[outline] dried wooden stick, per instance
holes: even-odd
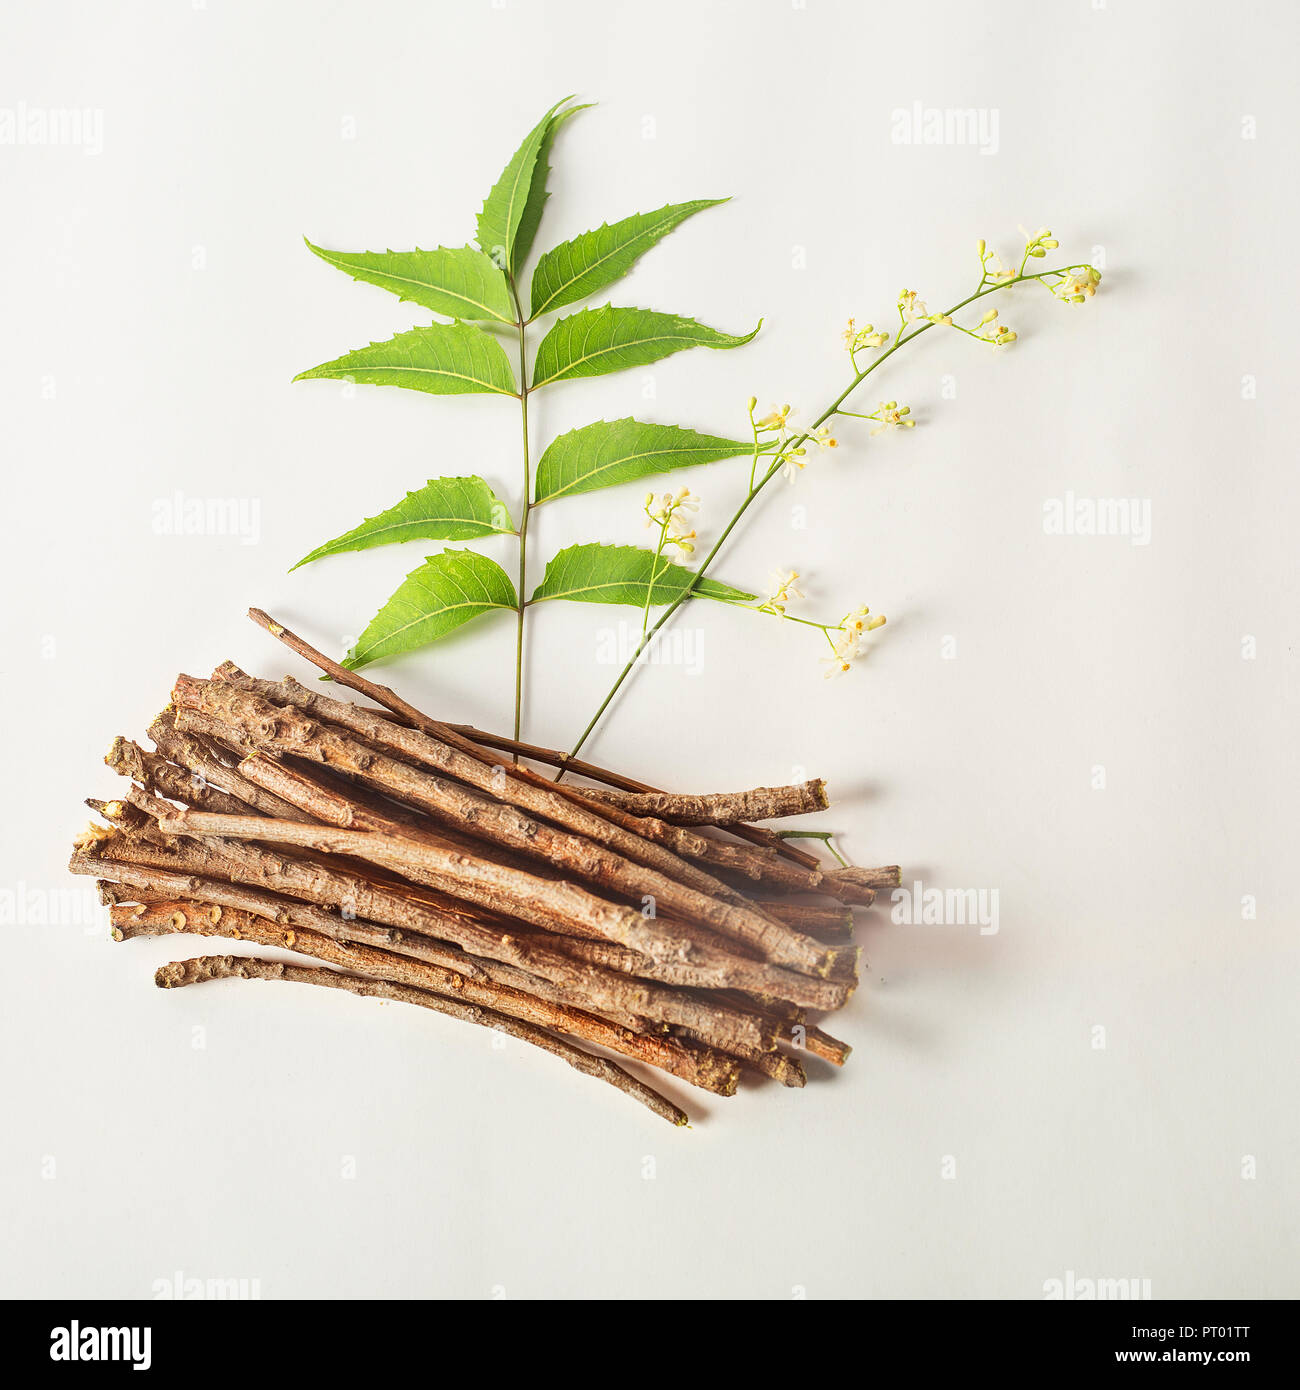
[[[834,950],[752,909],[712,898],[579,835],[558,831],[509,804],[478,802],[450,782],[377,751],[331,725],[319,724],[296,708],[271,703],[255,693],[224,682],[206,682],[180,676],[174,692],[177,704],[223,718],[261,746],[354,772],[389,793],[517,851],[540,856],[602,886],[637,897],[652,896],[658,907],[668,908],[759,949],[766,958],[809,973],[824,974],[834,966]],[[436,748],[436,742],[412,730],[398,732]],[[662,952],[628,939],[627,943],[656,956]],[[643,942],[654,935],[645,929],[638,934]],[[376,726],[387,722],[372,716]]]
[[[115,864],[111,870],[130,883],[100,881],[101,898],[108,906],[127,906],[127,914],[111,916],[115,938],[159,934],[154,909],[184,903],[187,917],[216,924],[233,910],[281,927],[305,928],[339,942],[373,947],[449,970],[474,979],[484,979],[559,1003],[573,1003],[571,993],[547,980],[517,966],[469,953],[462,948],[424,936],[346,917],[316,906],[237,885],[135,865]],[[666,1025],[605,1005],[598,1010],[607,1020],[637,1032],[662,1031]],[[745,1012],[743,1000],[736,1006]]]
[[[723,1096],[733,1094],[737,1080],[735,1064],[726,1056],[682,1039],[626,1029],[572,1006],[537,997],[525,991],[376,948],[342,942],[312,930],[282,927],[246,912],[217,910],[217,917],[198,904],[174,901],[133,909],[119,906],[110,910],[116,940],[175,932],[227,937],[299,952],[356,973],[461,999],[537,1026],[577,1037],[665,1071],[689,1083]]]
[[[70,868],[95,876],[119,938],[187,931],[305,953],[345,973],[312,970],[334,988],[392,989],[485,1011],[550,1038],[562,1032],[720,1093],[733,1091],[741,1067],[796,1087],[804,1084],[803,1051],[842,1066],[849,1047],[806,1021],[803,1010],[839,1008],[856,986],[857,948],[842,944],[853,923],[848,907],[898,883],[897,868],[829,869],[748,820],[822,810],[826,799],[821,781],[722,795],[682,797],[615,777],[615,791],[551,783],[529,766],[503,766],[473,729],[443,725],[360,677],[345,682],[378,702],[384,714],[318,693],[290,679],[261,682],[225,662],[208,682],[179,676],[170,706],[152,727],[156,754],[120,738],[106,761],[138,782],[120,800],[87,802],[107,820],[80,835]],[[308,660],[320,654],[259,616]],[[352,675],[323,658],[326,675]]]
[[[752,1014],[723,1009],[687,992],[584,964],[549,943],[543,935],[519,934],[480,915],[432,902],[417,889],[403,891],[321,863],[236,842],[184,841],[173,847],[160,847],[119,836],[97,844],[94,856],[74,855],[71,870],[109,879],[123,876],[114,867],[130,864],[208,878],[226,878],[328,907],[346,906],[348,916],[453,943],[475,955],[518,966],[565,989],[574,1002],[597,1013],[641,1018],[682,1026],[710,1045],[729,1052],[738,1044],[768,1048],[774,1044],[770,1026]],[[722,969],[702,951],[699,984],[712,985]],[[180,896],[196,896],[192,891],[181,889]]]
[[[354,690],[409,722],[411,726],[459,749],[466,754],[491,764],[497,761],[442,723],[431,719],[399,696],[391,688],[376,683],[349,670],[312,647],[296,634],[273,620],[260,609],[250,607],[248,616],[273,636],[328,675],[331,680]]]
[[[806,1026],[803,1034],[802,1045],[806,1050],[838,1067],[843,1067],[852,1050],[851,1046],[830,1035],[817,1027]],[[788,1041],[793,1030],[783,1037]]]
[[[496,913],[513,915],[545,930],[578,922],[596,936],[639,951],[657,962],[689,961],[698,945],[672,935],[672,924],[659,920],[653,933],[641,934],[645,919],[635,912],[597,898],[569,884],[521,874],[490,861],[446,849],[412,833],[397,835],[370,826],[361,830],[335,829],[326,825],[178,809],[162,816],[158,824],[164,833],[293,845],[362,859],[395,869],[418,882],[463,898]],[[859,947],[847,946],[830,955],[830,966],[821,978],[856,986]]]
[[[553,784],[520,767],[467,754],[431,735],[352,703],[341,701],[309,689],[289,676],[276,683],[252,677],[227,660],[215,669],[212,679],[258,695],[275,704],[288,705],[347,730],[383,752],[452,776],[496,798],[545,816],[558,824],[594,838],[704,891],[726,895],[726,886],[642,842],[648,836],[641,820],[614,807],[601,805],[587,798],[587,790]],[[702,838],[666,823],[657,825],[657,840],[675,850],[680,842],[697,849]],[[611,825],[631,833],[619,835],[610,830]]]
[[[726,885],[738,884],[740,889],[726,900],[755,902],[768,916],[777,916],[767,895],[745,898],[744,890],[755,881],[772,890],[815,893],[837,897],[847,904],[868,906],[874,898],[874,891],[854,881],[845,882],[835,877],[837,871],[827,870],[813,861],[812,868],[783,858],[778,849],[756,844],[740,844],[693,832],[687,828],[653,816],[636,816],[611,804],[584,803],[589,808],[596,806],[619,824],[645,838],[670,848],[677,856],[707,865],[714,875],[712,892],[720,897]],[[872,870],[871,874],[887,874],[889,870]],[[734,832],[736,826],[714,827]]]
[[[773,1035],[741,1000],[740,1018],[732,1010],[712,1015],[698,998],[672,990],[647,996],[629,992],[621,974],[687,989],[717,989],[737,982],[755,992],[785,996],[811,1008],[834,1009],[842,1006],[851,991],[851,982],[822,980],[693,944],[690,960],[658,961],[610,942],[528,931],[441,895],[368,880],[343,867],[267,852],[247,843],[197,839],[168,843],[137,836],[125,842],[95,840],[95,863],[73,860],[73,872],[94,872],[108,861],[133,865],[137,884],[151,867],[179,874],[231,877],[259,891],[263,885],[325,905],[344,903],[350,908],[341,928],[322,922],[288,914],[297,904],[276,894],[269,897],[269,906],[174,886],[163,894],[204,897],[228,906],[243,906],[279,921],[296,921],[344,939],[356,939],[423,957],[428,935],[447,939],[476,957],[510,963],[553,982],[554,987],[610,1018],[644,1027],[645,1018],[677,1024],[709,1044],[731,1051],[744,1044],[770,1049]],[[348,924],[358,915],[398,928],[388,939],[356,935]],[[127,796],[154,817],[168,815],[173,809],[133,789]],[[401,944],[403,931],[419,933],[420,950]]]
[[[811,935],[840,938],[850,936],[854,927],[854,919],[848,905],[835,907],[789,902],[774,899],[763,902],[764,909],[799,930]]]
[[[686,1114],[657,1092],[608,1059],[592,1055],[535,1026],[470,1003],[389,982],[355,977],[319,967],[306,967],[256,958],[226,955],[194,958],[167,964],[155,971],[155,983],[161,988],[177,988],[216,979],[238,978],[284,981],[330,987],[359,995],[418,1005],[470,1023],[492,1028],[557,1056],[582,1073],[601,1080],[627,1094],[678,1127],[690,1123]]]
[[[721,949],[715,943],[724,941],[697,927],[688,956],[652,957],[601,938],[580,940],[566,934],[524,938],[518,928],[479,915],[472,919],[493,928],[498,943],[518,951],[521,940],[531,940],[544,950],[552,946],[572,960],[685,988],[718,987],[728,983],[752,992],[792,999],[801,1005],[829,1010],[843,1006],[856,983],[858,948],[849,946],[839,953],[833,978],[824,981]],[[379,817],[314,784],[300,769],[289,769],[262,758],[250,758],[243,765],[252,777],[268,776],[281,793],[325,821],[366,829],[394,830]],[[745,1040],[725,1031],[736,1026],[734,1018],[726,1026],[716,1019],[702,1032],[700,1022],[673,1018],[702,1039],[733,1050]],[[468,924],[459,921],[448,930],[445,923],[440,933],[481,955],[497,955],[481,935],[476,943],[464,939]],[[258,861],[249,864],[249,847],[228,842],[220,847],[225,857],[242,857],[243,868],[258,873]],[[132,792],[129,798],[156,817],[168,817],[174,809]],[[355,899],[360,881],[351,877],[346,880]],[[290,872],[294,861],[279,861],[278,872]],[[301,873],[286,891],[297,891],[304,879]],[[597,1011],[609,1014],[610,1005],[602,998]],[[515,909],[507,900],[502,909],[507,915]],[[463,905],[451,903],[464,917]],[[770,1048],[770,1038],[759,1045]]]
[[[554,940],[568,958],[614,972],[655,980],[685,988],[708,989],[734,988],[753,994],[769,995],[792,1001],[799,1006],[831,1011],[843,1006],[854,990],[849,981],[825,980],[788,971],[759,960],[721,955],[706,947],[697,947],[690,962],[667,960],[658,963],[609,941],[567,937]]]
[[[655,817],[679,824],[699,826],[728,826],[738,823],[784,817],[825,810],[829,806],[824,779],[814,779],[795,785],[764,787],[742,792],[701,795],[663,793],[638,793],[607,789],[592,789],[586,793],[591,799],[620,808],[634,815]]]
[[[787,1087],[802,1088],[806,1083],[806,1071],[798,1060],[784,1053],[778,1052],[769,1052],[740,1058],[741,1065],[747,1069],[777,1081]]]
[[[718,996],[723,1002],[736,1001],[746,1008],[755,1009],[763,1016],[773,1020],[779,1041],[805,1050],[839,1067],[843,1066],[852,1050],[850,1046],[818,1028],[808,1024],[802,1010],[794,1009],[785,1001],[765,996],[756,997],[739,991],[730,990],[720,992]]]
[[[208,783],[198,781],[186,770],[157,753],[145,750],[131,740],[117,736],[104,760],[106,765],[123,775],[155,790],[162,795],[196,807],[224,813],[243,813],[247,808],[245,804]]]
[[[901,878],[900,866],[893,865],[870,868],[853,866],[827,871],[824,875],[825,889],[847,902],[858,901],[852,895],[857,892],[874,895],[875,891],[899,886]],[[866,901],[871,902],[871,897],[867,897]]]
[[[149,726],[148,733],[164,756],[190,772],[200,785],[215,785],[243,804],[240,813],[246,814],[249,807],[267,816],[277,816],[287,819],[300,819],[303,815],[296,808],[247,781],[239,772],[217,758],[196,734],[178,729],[174,711],[169,709],[159,714]]]
[[[296,653],[338,682],[362,694],[415,728],[472,756],[484,757],[477,744],[508,751],[630,791],[653,792],[653,787],[618,775],[560,752],[483,734],[466,726],[453,726],[433,720],[404,700],[388,687],[375,683],[340,665],[259,609],[250,608],[249,617]],[[807,867],[816,867],[818,862],[815,857],[786,844],[761,827],[732,826],[733,833],[772,847],[784,856]],[[526,770],[516,767],[511,772],[520,774]],[[497,759],[483,758],[491,764]]]
[[[159,821],[163,833],[290,845],[361,859],[397,870],[419,882],[497,912],[507,911],[525,921],[552,930],[574,920],[599,935],[659,958],[688,955],[690,942],[672,935],[657,921],[651,925],[636,911],[601,898],[571,884],[524,874],[488,860],[444,849],[422,838],[340,829],[315,823],[250,816],[227,816],[179,808]]]
[[[212,679],[261,696],[274,704],[291,706],[348,730],[373,747],[404,760],[448,774],[498,800],[507,801],[595,841],[700,892],[740,906],[753,906],[753,901],[721,879],[684,861],[691,859],[736,870],[750,877],[768,879],[782,887],[815,890],[821,875],[782,860],[775,850],[716,840],[651,817],[637,817],[619,808],[590,801],[587,790],[555,785],[522,768],[494,764],[490,769],[479,760],[467,758],[435,739],[365,709],[310,690],[288,676],[278,683],[251,677],[229,661],[215,668]],[[237,734],[246,748],[254,744],[247,736]],[[509,770],[511,781],[503,782],[502,775]]]

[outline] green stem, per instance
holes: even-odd
[[[777,830],[773,832],[777,837],[783,840],[796,839],[815,839],[821,841],[829,851],[843,867],[850,867],[848,862],[836,847],[833,841],[834,831]]]
[[[660,524],[658,541],[652,565],[650,581],[648,585],[642,618],[641,633],[637,649],[638,654],[646,646],[649,621],[649,613],[654,586],[657,581],[659,562],[666,542],[668,522]]]
[[[705,577],[714,560],[750,506],[780,469],[779,458],[756,484],[752,483],[747,494],[711,549],[695,572],[692,580],[668,606],[650,631],[644,645],[648,646]],[[813,422],[804,432],[787,442],[781,452],[798,447],[820,426],[838,412],[839,408],[861,384],[903,346],[913,341],[937,325],[925,321],[911,333],[903,335],[902,331],[892,344],[865,368],[857,372],[847,388]],[[569,753],[570,758],[575,757],[582,748],[638,661],[639,651],[623,668]],[[983,282],[975,292],[943,312],[949,317],[979,299],[1010,288],[1016,284],[1036,280],[1042,282],[1044,275],[1062,273],[1058,271],[1044,271],[1026,275],[1022,271],[1013,277],[985,286]],[[1067,272],[1086,268],[1083,262],[1062,268]],[[563,779],[565,768],[556,772],[555,781]]]
[[[518,533],[519,541],[513,737],[516,741],[520,740],[523,708],[524,641],[525,637],[527,535],[532,505],[532,496],[528,409],[529,388],[527,379],[526,326],[515,283],[511,276],[510,289],[515,305],[518,324],[519,380],[523,470],[521,519]],[[517,751],[513,761],[520,761]]]

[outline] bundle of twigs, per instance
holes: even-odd
[[[743,1068],[797,1087],[804,1084],[803,1052],[842,1066],[850,1049],[812,1024],[806,1013],[842,1007],[858,982],[851,910],[898,881],[898,869],[829,868],[754,821],[820,810],[828,805],[822,781],[725,795],[668,794],[548,750],[429,719],[392,692],[338,665],[256,609],[253,619],[332,678],[366,696],[378,710],[312,691],[292,679],[260,681],[226,662],[208,679],[178,676],[170,705],[148,729],[156,752],[119,736],[105,761],[133,782],[123,799],[87,802],[103,818],[78,837],[70,868],[98,879],[116,940],[176,932],[222,937],[299,953],[326,964],[308,966],[260,956],[213,955],[172,962],[155,972],[160,988],[223,978],[288,980],[412,1003],[508,1033],[620,1088],[675,1124],[687,1123],[685,1112],[608,1057],[575,1045],[573,1039],[666,1072],[718,1095],[733,1095]],[[520,760],[559,767],[603,786],[558,784]]]

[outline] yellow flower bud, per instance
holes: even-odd
[[[977,244],[978,254],[983,258],[986,248],[986,243],[984,239],[980,238]]]
[[[887,622],[885,615],[876,615],[869,620],[866,626],[868,631],[876,630]]]
[[[998,316],[998,310],[994,309],[989,309],[983,316],[977,326],[981,326],[993,322]]]
[[[748,403],[748,411],[752,414],[756,407],[758,402],[756,397],[750,396]]]

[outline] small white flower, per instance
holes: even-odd
[[[990,280],[996,281],[1013,279],[1017,273],[1014,268],[1006,266],[996,252],[990,249],[987,256],[987,262],[985,268],[985,273]]]
[[[1062,280],[1053,288],[1052,293],[1064,302],[1083,303],[1085,299],[1093,296],[1101,277],[1095,269],[1089,267],[1081,272],[1068,272]]]
[[[842,335],[847,350],[851,353],[867,347],[876,348],[884,346],[889,340],[889,334],[875,331],[871,323],[860,329],[855,328],[855,319],[850,319]]]
[[[770,412],[756,422],[758,429],[766,431],[775,431],[784,435],[788,427],[789,417],[794,413],[789,403],[779,407],[773,406]]]
[[[846,632],[860,633],[866,630],[866,621],[870,611],[869,606],[863,605],[845,615],[841,623],[842,629]]]
[[[869,609],[864,605],[845,615],[837,638],[833,638],[833,655],[822,659],[826,668],[823,674],[828,678],[847,673],[855,660],[864,655],[863,639],[867,633],[883,625],[886,621],[883,615],[869,617]]]
[[[838,651],[835,655],[821,659],[825,669],[823,673],[825,678],[830,678],[844,674],[851,670],[853,656],[857,653],[842,655]]]
[[[684,487],[675,494],[667,492],[657,499],[653,493],[646,493],[643,509],[647,518],[646,527],[661,529],[664,543],[675,546],[687,553],[693,552],[697,533],[688,518],[699,509],[699,500]]]
[[[896,401],[880,402],[874,416],[879,422],[878,426],[870,432],[873,437],[893,429],[914,427],[915,421],[910,418],[910,406],[900,407]]]
[[[777,569],[769,577],[769,594],[765,603],[775,607],[780,607],[790,600],[805,597],[797,585],[800,576],[798,571],[788,571]]]

